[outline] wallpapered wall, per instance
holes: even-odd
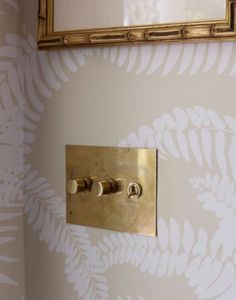
[[[199,299],[234,300],[236,293],[236,213],[236,157],[236,108],[235,103],[236,43],[197,44],[62,50],[45,52],[36,50],[36,26],[37,0],[25,0],[24,9],[18,0],[0,0],[0,144],[0,210],[0,300],[66,300],[87,299],[148,300]],[[64,144],[76,144],[143,147],[155,147],[159,149],[158,216],[158,239],[69,225],[65,224]]]
[[[0,3],[0,300],[24,299],[24,283],[25,279],[24,270],[24,265],[23,206],[23,195],[22,191],[23,177],[24,153],[24,97],[21,89],[23,85],[21,79],[24,80],[20,71],[22,60],[20,57],[23,52],[18,45],[22,27],[22,6],[17,1],[11,0],[1,0]],[[20,82],[20,90],[18,93],[18,87],[15,82]]]

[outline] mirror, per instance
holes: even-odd
[[[236,0],[122,0],[40,0],[39,17],[38,40],[39,48],[72,45],[90,46],[97,45],[111,45],[132,43],[155,42],[177,42],[210,40],[223,39],[232,40],[236,38],[235,21],[235,14]]]

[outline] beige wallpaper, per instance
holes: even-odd
[[[0,175],[0,300],[75,300],[79,299],[144,300],[202,299],[219,300],[234,300],[236,293],[236,238],[235,234],[236,220],[235,210],[236,204],[235,184],[236,180],[236,108],[235,103],[236,43],[224,43],[146,46],[134,47],[59,50],[46,52],[36,50],[36,28],[37,0],[25,0],[24,7],[16,0],[1,0],[0,6]],[[155,147],[159,149],[158,215],[158,239],[65,224],[64,144],[80,144],[110,146]],[[22,213],[24,209],[24,231]]]
[[[20,74],[16,67],[20,65],[19,56],[21,49],[17,46],[18,42],[18,38],[22,31],[23,7],[18,1],[10,0],[0,1],[0,300],[23,300],[25,292],[25,278],[24,269],[25,269],[24,256],[23,192],[22,191],[23,180],[24,150],[24,97],[20,98],[16,93],[15,81]]]

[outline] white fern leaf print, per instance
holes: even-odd
[[[130,48],[125,47],[103,48],[96,50],[96,54],[116,65],[125,68],[127,72],[132,72],[138,75],[153,75],[155,72],[165,76],[172,74],[181,75],[188,74],[193,76],[201,72],[206,73],[216,68],[218,76],[222,76],[224,74],[229,74],[230,76],[234,76],[236,72],[236,62],[234,54],[235,47],[235,43],[225,43],[194,44],[172,45],[138,46],[128,47]]]
[[[45,178],[39,177],[37,172],[31,170],[30,166],[26,166],[24,178],[25,202],[25,211],[28,215],[28,222],[32,224],[33,228],[39,231],[39,240],[47,242],[49,249],[65,254],[66,260],[66,273],[69,281],[73,283],[80,298],[94,299],[98,296],[108,299],[108,288],[105,275],[106,271],[120,264],[131,264],[139,268],[141,272],[145,272],[158,278],[176,276],[184,276],[194,289],[198,299],[210,299],[218,297],[222,297],[234,289],[233,282],[235,275],[235,267],[231,260],[234,254],[234,246],[229,252],[229,247],[226,242],[218,237],[219,233],[217,230],[210,244],[205,228],[201,228],[195,233],[189,221],[185,221],[182,229],[174,218],[170,218],[169,225],[165,220],[160,218],[158,227],[160,233],[157,240],[152,241],[148,238],[125,234],[114,234],[110,236],[106,236],[95,246],[91,246],[86,230],[82,228],[65,225],[65,212],[64,203],[61,198],[56,197]],[[226,142],[214,158],[207,148],[213,149],[224,140],[226,133],[232,140],[234,122],[228,117],[222,119],[211,110],[199,107],[185,109],[175,108],[171,114],[167,113],[155,120],[153,127],[141,126],[138,135],[133,133],[128,136],[127,140],[123,140],[121,144],[125,146],[142,146],[153,145],[159,148],[163,159],[170,157],[178,159],[182,157],[188,161],[195,159],[197,166],[202,167],[206,162],[210,168],[216,162],[221,172],[222,178],[226,178],[229,166],[224,164],[224,156],[228,150]],[[217,190],[219,195],[223,195],[227,189],[223,185],[231,186],[228,181],[224,180]],[[217,259],[217,252],[222,243],[226,247],[221,260]]]
[[[3,85],[6,94],[4,98],[14,98],[18,105],[24,112],[25,124],[27,127],[25,133],[26,145],[25,150],[28,154],[31,150],[30,145],[34,140],[34,136],[31,131],[35,129],[35,123],[40,120],[40,114],[44,109],[44,103],[40,98],[50,98],[55,90],[60,89],[63,82],[68,81],[69,76],[64,69],[68,69],[67,73],[78,71],[79,66],[83,66],[87,60],[91,58],[91,50],[87,49],[69,51],[65,50],[58,52],[50,52],[38,51],[35,40],[31,36],[24,38],[15,34],[6,34],[6,44],[0,48],[0,55],[4,60],[4,64],[0,65],[0,79]]]
[[[42,51],[38,51],[35,40],[30,36],[26,38],[18,35],[10,33],[6,35],[6,44],[0,47],[0,55],[4,62],[0,62],[0,73],[1,95],[5,106],[15,111],[17,106],[17,113],[22,119],[22,123],[25,130],[24,134],[25,142],[25,153],[31,152],[30,144],[36,140],[32,131],[36,128],[36,124],[40,119],[40,115],[44,110],[45,103],[40,98],[50,98],[53,91],[61,88],[63,82],[68,81],[68,75],[62,70],[67,68],[68,72],[77,72],[79,66],[83,66],[86,62],[86,60],[91,58],[91,50],[84,49],[80,50],[74,50],[70,51],[64,50],[60,52],[51,52],[47,53]]]
[[[0,5],[6,4],[10,6],[8,7],[11,7],[15,12],[19,13],[19,5],[18,0],[1,0],[0,3]],[[0,8],[0,12],[1,14],[1,10]],[[4,14],[3,11],[2,14]]]
[[[65,271],[69,282],[73,284],[74,288],[78,293],[79,298],[86,299],[94,299],[101,298],[105,299],[108,297],[107,293],[108,289],[106,279],[102,274],[104,270],[98,262],[100,253],[90,243],[88,234],[86,229],[82,227],[69,225],[65,223],[65,202],[59,197],[55,196],[55,191],[51,189],[45,178],[39,177],[37,172],[31,171],[29,166],[25,167],[24,188],[24,193],[25,211],[28,216],[28,223],[33,225],[34,230],[39,231],[39,240],[46,243],[51,251],[56,251],[65,255]]]
[[[0,273],[0,284],[5,284],[13,286],[17,286],[17,283],[15,281],[8,277]]]
[[[205,67],[203,68],[203,72],[209,72],[214,66],[217,62],[217,58],[219,53],[220,45],[219,43],[210,43],[208,50]]]
[[[21,203],[22,199],[21,181],[20,176],[23,170],[23,132],[24,128],[23,121],[23,113],[20,107],[17,107],[14,102],[15,101],[9,91],[8,85],[4,82],[5,83],[0,84],[0,105],[1,103],[0,112],[0,144],[1,148],[0,157],[0,195],[1,199],[0,204],[0,208],[5,207],[10,207],[15,206]]]
[[[214,111],[197,106],[196,107],[183,109],[174,107],[171,114],[166,113],[153,122],[153,127],[143,126],[139,128],[138,133],[130,133],[126,139],[120,142],[119,146],[148,147],[155,147],[159,149],[159,157],[166,160],[169,156],[178,159],[183,158],[187,161],[194,160],[201,169],[206,163],[209,168],[217,165],[221,173],[225,175],[232,176],[236,181],[236,175],[235,168],[236,164],[234,152],[235,144],[235,135],[231,118],[227,116],[221,119]],[[230,155],[231,163],[228,163],[227,156]]]
[[[11,95],[9,86],[6,82],[7,76],[14,64],[17,55],[11,47],[9,48],[1,47],[0,54],[1,58],[0,65],[0,149],[1,147],[0,156],[0,245],[2,249],[0,259],[0,276],[1,290],[0,294],[5,294],[5,289],[9,289],[9,286],[16,288],[19,287],[18,279],[13,277],[10,267],[12,264],[17,268],[18,258],[13,257],[6,251],[7,247],[18,248],[16,232],[22,230],[17,226],[13,226],[19,219],[23,217],[22,210],[22,199],[21,176],[23,169],[23,152],[23,133],[24,129],[23,104],[22,102],[22,107],[12,93]],[[13,0],[7,2],[14,4]],[[9,292],[9,297],[11,297],[11,292]]]
[[[40,114],[44,109],[44,104],[40,98],[42,97],[51,97],[53,90],[60,89],[62,83],[68,80],[68,74],[59,72],[66,66],[69,72],[78,72],[78,65],[83,66],[86,61],[85,57],[91,58],[91,51],[86,49],[81,51],[73,50],[73,56],[67,51],[62,51],[58,56],[58,52],[48,54],[44,52],[38,52],[34,41],[30,36],[26,39],[14,34],[7,34],[6,39],[7,45],[0,48],[4,57],[9,63],[4,65],[1,69],[2,87],[1,91],[3,95],[3,99],[8,107],[20,109],[19,116],[25,116],[22,118],[21,133],[18,137],[23,136],[21,143],[24,141],[25,145],[21,149],[20,155],[31,153],[31,145],[35,139],[33,131],[36,127],[36,123],[40,118]],[[38,175],[29,168],[26,164],[24,167],[25,211],[28,215],[28,223],[32,224],[34,229],[40,231],[40,240],[46,242],[50,249],[65,254],[66,260],[66,272],[69,281],[73,283],[74,287],[80,298],[87,299],[107,298],[107,289],[106,280],[101,274],[101,269],[96,260],[96,256],[88,254],[94,249],[89,245],[88,235],[84,229],[72,229],[65,225],[65,205],[60,198],[54,196],[54,192],[43,178],[34,178]],[[19,177],[22,173],[22,168],[19,168]],[[12,197],[15,202],[17,197]],[[25,162],[21,158],[20,163]],[[44,74],[43,78],[40,74]]]
[[[234,43],[223,43],[222,46],[222,54],[220,62],[218,67],[218,71],[217,71],[219,75],[224,73],[228,66],[229,68],[230,64],[230,60],[234,58],[233,49],[234,51]]]
[[[193,75],[197,74],[198,71],[202,69],[202,66],[204,61],[208,46],[206,45],[208,44],[200,44],[199,42],[199,44],[195,46],[195,52],[194,59],[193,59],[190,71],[190,75]]]
[[[24,207],[28,222],[39,235],[39,239],[47,244],[50,250],[65,254],[65,273],[77,292],[80,299],[109,299],[109,293],[106,272],[120,264],[128,263],[137,267],[140,271],[159,278],[183,275],[194,290],[198,299],[233,299],[235,291],[235,263],[231,261],[235,254],[235,241],[229,228],[234,228],[233,206],[235,173],[235,120],[229,117],[223,118],[211,110],[200,107],[193,107],[185,109],[177,108],[155,120],[152,126],[142,126],[138,133],[130,134],[120,145],[128,146],[153,147],[159,148],[161,159],[175,158],[194,162],[202,169],[206,164],[210,170],[217,164],[219,175],[216,190],[214,203],[205,199],[202,194],[199,199],[205,201],[206,208],[218,214],[220,220],[219,227],[210,243],[205,229],[194,230],[188,219],[181,225],[172,217],[168,223],[160,217],[159,224],[160,234],[157,240],[125,234],[113,234],[105,237],[96,245],[92,245],[87,231],[84,227],[65,225],[65,203],[50,186],[48,181],[26,164],[24,155],[31,153],[31,144],[36,140],[34,131],[45,107],[45,99],[52,97],[54,91],[60,89],[69,79],[72,74],[79,71],[92,56],[100,56],[114,64],[138,75],[150,75],[158,72],[166,76],[172,73],[182,75],[187,73],[192,75],[217,69],[219,76],[228,73],[235,76],[234,53],[235,46],[233,43],[201,45],[172,45],[94,49],[95,50],[66,50],[48,53],[37,50],[36,44],[32,37],[23,37],[9,33],[6,37],[6,45],[0,48],[5,60],[0,65],[0,82],[3,107],[15,112],[10,114],[4,112],[0,114],[7,120],[10,115],[9,130],[1,126],[1,143],[9,142],[14,147],[5,149],[2,161],[3,171],[2,176],[7,179],[7,188],[1,195],[4,200],[3,205],[12,205],[13,210],[18,205],[22,196],[20,188],[24,178]],[[0,244],[14,242],[9,235],[0,238]],[[14,279],[0,274],[0,279],[14,285]],[[6,173],[5,158],[15,172]],[[3,256],[0,260],[14,264],[14,258]],[[20,125],[15,132],[14,117],[18,120]],[[6,213],[0,213],[0,220],[9,217]],[[229,244],[225,237],[229,235],[233,237]],[[21,164],[15,166],[14,156]],[[22,177],[22,163],[25,164],[24,174]],[[138,295],[135,299],[144,300],[143,296]],[[12,212],[11,217],[17,217],[17,212]],[[128,294],[122,299],[133,299]],[[222,256],[218,255],[221,248],[224,249]],[[220,63],[216,64],[216,58],[220,58]],[[222,206],[223,201],[223,213],[219,211]],[[22,148],[22,137],[25,144]],[[229,153],[230,163],[227,159]]]
[[[216,257],[222,249],[222,255],[223,259],[233,257],[234,253],[236,250],[236,240],[235,236],[234,229],[236,225],[236,200],[235,183],[230,181],[229,176],[224,176],[221,178],[217,174],[213,175],[208,173],[205,178],[197,177],[191,179],[190,181],[194,189],[200,191],[196,199],[203,204],[203,209],[208,210],[215,213],[216,217],[221,219],[219,223],[219,227],[216,232],[213,238],[211,248],[212,257]]]
[[[217,297],[229,294],[232,289],[235,289],[234,283],[235,273],[235,265],[230,261],[223,260],[221,261],[216,258],[207,255],[207,248],[209,248],[208,238],[205,230],[199,229],[197,236],[189,222],[186,219],[182,230],[175,219],[171,218],[168,225],[165,220],[160,218],[159,221],[159,232],[163,228],[165,233],[160,236],[158,241],[151,238],[128,234],[113,234],[109,236],[104,236],[103,241],[99,243],[99,247],[103,254],[102,259],[106,270],[114,267],[120,264],[131,264],[140,268],[140,272],[146,272],[152,276],[160,277],[183,276],[188,280],[190,286],[194,288],[198,299],[213,299]]]
[[[16,239],[17,232],[19,231],[19,227],[17,226],[8,225],[8,222],[12,222],[17,218],[22,217],[21,209],[17,208],[10,208],[10,211],[6,212],[5,213],[6,209],[1,208],[0,213],[0,247],[5,246],[1,249],[3,249],[9,244],[15,243]],[[0,268],[1,270],[0,274],[0,278],[1,290],[5,286],[9,286],[18,287],[18,283],[17,283],[16,279],[12,278],[12,274],[9,271],[7,267],[11,264],[15,264],[18,263],[18,259],[9,256],[8,253],[3,254],[3,251],[1,251],[0,260]]]
[[[2,94],[1,106],[8,109],[0,115],[0,144],[7,142],[14,146],[4,148],[0,167],[0,182],[4,178],[4,185],[0,187],[0,199],[4,199],[1,207],[12,206],[11,213],[1,212],[0,220],[10,220],[21,215],[17,208],[22,199],[21,186],[24,178],[24,208],[27,215],[27,220],[38,233],[40,240],[46,243],[49,249],[65,255],[65,271],[68,279],[73,285],[80,299],[109,299],[109,294],[106,271],[120,264],[130,263],[149,275],[159,277],[184,276],[193,288],[198,299],[213,299],[228,300],[234,299],[236,293],[235,264],[231,262],[236,252],[216,236],[211,243],[205,229],[194,230],[188,219],[181,224],[172,217],[168,222],[160,217],[159,224],[160,233],[158,239],[152,239],[125,234],[114,234],[106,236],[97,245],[92,245],[87,231],[84,227],[65,225],[65,203],[50,186],[47,179],[42,177],[25,163],[26,157],[32,150],[31,145],[35,140],[35,129],[46,104],[45,100],[52,97],[55,90],[60,89],[70,78],[74,72],[78,72],[93,56],[100,56],[113,64],[137,75],[152,75],[159,74],[167,76],[174,73],[180,75],[189,74],[193,76],[202,72],[217,71],[219,76],[223,74],[236,75],[236,63],[234,55],[235,44],[183,45],[169,45],[134,47],[127,47],[104,49],[39,52],[32,37],[20,36],[8,33],[5,46],[0,47],[0,51],[4,56],[0,68],[0,90]],[[171,113],[163,115],[153,126],[142,126],[138,134],[129,135],[129,141],[123,140],[124,145],[140,145],[159,148],[161,159],[174,158],[195,161],[196,165],[202,168],[206,165],[211,169],[216,164],[219,170],[219,183],[225,176],[229,177],[229,191],[234,184],[232,177],[236,180],[234,151],[235,147],[233,123],[211,113],[209,109],[196,107],[188,109],[175,109]],[[3,237],[2,242],[11,243],[15,228],[0,226],[0,237]],[[217,196],[230,207],[234,191],[227,193],[217,184]],[[121,295],[118,300],[145,300],[144,295]],[[0,280],[13,286],[18,285],[8,274],[0,275]],[[228,256],[221,257],[218,252],[220,248],[216,242],[220,240],[225,245]],[[15,263],[15,258],[8,257],[6,253],[0,260],[10,263]],[[17,0],[1,0],[12,5],[17,4]],[[1,122],[2,116],[7,123],[8,130]],[[22,163],[26,165],[22,177]],[[14,119],[18,120],[20,125],[16,126]],[[230,153],[230,164],[227,158]],[[25,145],[21,147],[22,139]],[[226,223],[224,230],[228,229]],[[217,248],[217,253],[212,252]]]
[[[199,299],[231,299],[235,289],[235,258],[236,242],[234,229],[236,225],[235,220],[235,171],[233,160],[236,121],[231,117],[220,118],[214,111],[200,107],[196,107],[183,110],[178,108],[172,110],[172,114],[164,114],[153,122],[153,127],[142,126],[137,134],[131,133],[126,140],[121,141],[120,146],[149,146],[159,148],[162,160],[171,157],[177,158],[182,157],[188,161],[194,159],[200,168],[206,164],[210,170],[216,162],[220,171],[220,175],[213,175],[207,174],[205,179],[197,177],[190,180],[195,189],[199,190],[198,200],[203,203],[203,208],[214,212],[220,220],[219,225],[210,243],[205,230],[201,228],[198,233],[198,241],[194,243],[193,229],[188,224],[182,236],[190,238],[183,241],[183,247],[192,253],[182,256],[185,260],[184,271],[180,269],[176,274],[185,276],[189,281],[189,285],[195,287],[195,292]],[[174,221],[170,221],[170,231],[164,221],[159,221],[159,247],[164,253],[145,254],[142,250],[140,270],[159,277],[173,274],[173,270],[177,260],[176,254],[180,246],[178,237],[180,232]],[[122,253],[123,262],[133,263],[128,257],[128,253],[135,253],[133,248],[126,252],[123,248]],[[227,161],[228,154],[231,158],[231,165]],[[167,250],[171,243],[172,253]],[[115,263],[120,262],[117,257]],[[210,256],[206,255],[210,250]],[[108,262],[104,261],[108,268]],[[148,265],[148,261],[153,262]]]
[[[232,60],[234,60],[234,55],[235,43],[217,43],[190,45],[189,44],[181,45],[165,45],[133,47],[120,47],[74,50],[69,51],[65,50],[58,52],[51,52],[49,55],[42,51],[37,52],[36,42],[29,36],[28,42],[24,41],[19,42],[19,36],[13,35],[8,35],[7,42],[11,45],[21,45],[28,49],[28,55],[31,51],[32,60],[32,64],[34,68],[34,77],[37,76],[36,61],[42,70],[45,78],[39,81],[46,80],[52,89],[58,89],[61,85],[56,78],[59,77],[63,81],[67,81],[68,77],[62,67],[63,64],[69,72],[78,72],[78,66],[83,66],[87,60],[97,55],[109,60],[111,64],[116,64],[120,67],[126,67],[127,72],[135,72],[137,75],[142,74],[150,75],[158,71],[165,76],[175,72],[180,75],[188,72],[192,75],[202,72],[207,72],[216,66],[216,60],[219,55],[221,57],[218,69],[218,75],[225,74],[227,69],[233,76],[235,67],[232,67]],[[17,42],[11,41],[16,38]],[[49,60],[51,66],[48,65]],[[207,55],[207,60],[204,59]],[[37,86],[37,81],[34,82]],[[55,71],[56,76],[52,70]]]
[[[200,192],[198,195],[197,200],[202,203],[203,209],[208,210],[215,212],[216,218],[226,219],[232,216],[236,215],[236,202],[235,183],[230,181],[230,178],[226,175],[221,178],[216,174],[212,175],[208,172],[204,178],[199,177],[195,177],[189,180],[193,187]]]

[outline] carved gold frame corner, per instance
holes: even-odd
[[[38,45],[39,49],[68,46],[98,46],[134,44],[147,43],[166,43],[189,42],[200,42],[221,40],[225,40],[229,41],[236,40],[236,0],[226,0],[227,4],[226,20],[212,21],[182,23],[174,23],[170,24],[135,26],[111,28],[95,29],[77,30],[54,32],[53,27],[53,20],[54,10],[53,6],[54,0],[39,0],[38,27]]]

